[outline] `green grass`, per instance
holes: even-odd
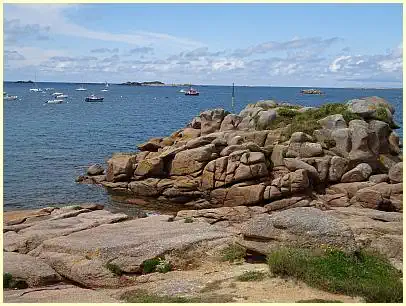
[[[3,288],[8,288],[12,289],[16,288],[19,289],[23,289],[28,288],[28,284],[24,281],[22,280],[18,280],[14,279],[11,273],[7,273],[7,272],[3,274]]]
[[[268,264],[272,273],[282,276],[290,276],[301,280],[311,286],[334,293],[341,293],[352,296],[362,296],[368,302],[402,302],[402,290],[401,273],[390,265],[388,261],[380,256],[362,251],[353,255],[349,255],[337,250],[317,250],[286,248],[282,248],[269,254],[268,259]]]
[[[144,261],[142,266],[144,275],[145,274],[155,272],[156,268],[160,263],[160,259],[158,258],[152,258],[154,259],[149,259]]]
[[[341,103],[329,103],[323,105],[317,109],[310,109],[301,113],[292,110],[292,107],[281,107],[278,111],[278,117],[272,122],[268,128],[273,129],[284,127],[287,127],[284,136],[289,137],[295,132],[303,132],[312,135],[314,130],[322,128],[317,121],[330,115],[341,114],[347,123],[352,120],[361,119],[361,117],[350,112],[345,104]]]
[[[253,281],[259,281],[265,279],[266,275],[266,273],[259,271],[247,271],[237,277],[237,280],[242,282]]]
[[[222,259],[224,261],[228,261],[232,263],[236,261],[242,261],[246,255],[246,249],[243,247],[237,244],[231,244],[221,251]]]
[[[231,302],[233,301],[232,296],[226,295],[213,295],[193,297],[178,296],[174,296],[151,294],[144,290],[138,290],[131,292],[124,295],[120,298],[129,303],[220,303]]]

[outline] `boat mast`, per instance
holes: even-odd
[[[234,84],[233,82],[232,89],[232,109],[233,113],[235,113],[235,109],[234,105],[235,99]]]

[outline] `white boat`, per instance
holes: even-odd
[[[69,95],[62,94],[60,95],[58,95],[54,98],[59,99],[61,99],[69,97],[67,96]]]
[[[55,92],[51,95],[56,96],[63,95],[63,93],[61,92]]]
[[[77,87],[76,91],[85,91],[88,89],[84,88],[83,84],[78,88]]]
[[[62,99],[55,99],[53,100],[49,100],[45,103],[50,104],[61,104],[65,101]]]
[[[100,91],[105,92],[110,91],[108,89],[109,85],[106,81],[105,84],[105,88]]]
[[[43,90],[47,91],[52,90],[55,88],[46,88]]]
[[[42,89],[40,88],[32,88],[28,90],[31,92],[42,92]]]
[[[3,99],[6,100],[17,100],[18,98],[18,96],[10,96],[6,94],[6,95],[3,96]]]
[[[179,89],[179,93],[186,93],[186,90],[185,89],[181,89],[180,91]]]

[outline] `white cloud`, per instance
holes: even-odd
[[[334,59],[334,60],[329,67],[330,71],[332,72],[336,72],[340,70],[342,67],[344,65],[340,62],[346,61],[352,58],[350,57],[352,56],[339,56],[338,58]]]

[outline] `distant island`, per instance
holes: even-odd
[[[320,95],[324,93],[321,90],[317,89],[306,89],[299,91],[303,94],[307,94]]]
[[[14,83],[19,83],[23,84],[28,83],[34,83],[34,82],[30,80],[26,81],[23,81],[19,80],[21,81],[17,81]]]
[[[166,86],[166,84],[162,82],[158,81],[146,82],[133,82],[127,81],[129,82],[122,83],[118,85],[136,86]]]

